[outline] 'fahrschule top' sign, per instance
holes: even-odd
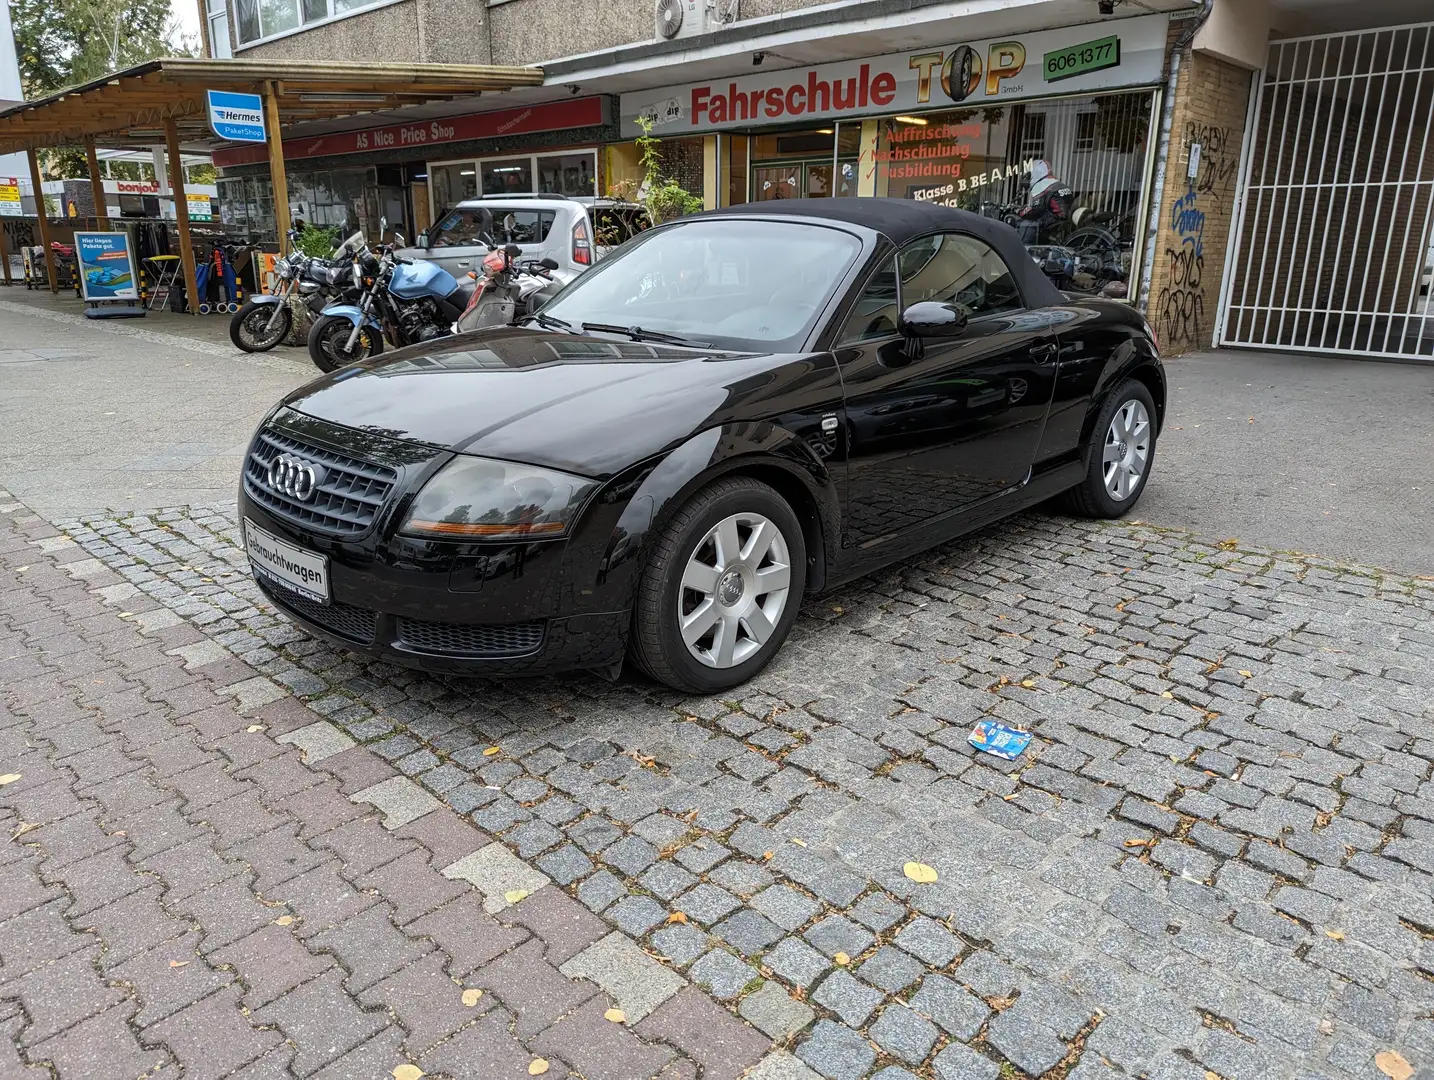
[[[227,141],[262,143],[266,140],[262,99],[259,95],[207,90],[209,123],[216,136]]]
[[[622,132],[629,137],[640,133],[638,117],[646,117],[660,134],[671,135],[797,121],[881,115],[936,108],[978,107],[1018,100],[1156,84],[1161,80],[1168,19],[1165,15],[1150,15],[837,63],[760,72],[732,79],[688,84],[622,94],[620,107]]]

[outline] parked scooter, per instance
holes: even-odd
[[[461,283],[436,264],[423,260],[409,260],[394,253],[405,241],[397,235],[393,244],[384,246],[377,255],[364,244],[352,254],[352,275],[364,288],[357,303],[330,304],[313,324],[308,337],[309,354],[317,367],[326,372],[382,352],[386,340],[397,347],[449,335],[477,285],[467,277]],[[387,231],[386,220],[381,222],[381,231]]]
[[[274,294],[253,294],[231,319],[230,336],[235,346],[248,353],[269,351],[288,337],[294,316],[289,298],[297,291],[316,317],[327,304],[340,298],[346,285],[351,283],[350,265],[346,257],[351,245],[362,245],[362,234],[355,233],[328,259],[308,256],[295,248],[286,256],[275,261],[274,270],[277,281]],[[288,236],[291,246],[297,241],[298,232],[291,229]]]
[[[476,281],[477,287],[468,305],[453,327],[454,334],[495,326],[509,325],[534,313],[563,287],[564,282],[552,276],[560,265],[552,258],[518,261],[522,248],[511,244],[501,248],[493,248],[482,264],[482,275],[471,271],[467,276]]]

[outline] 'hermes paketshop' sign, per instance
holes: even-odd
[[[1168,21],[1165,15],[1152,15],[888,55],[869,59],[789,69],[623,94],[620,105],[622,133],[629,136],[639,134],[638,117],[646,117],[660,133],[675,134],[773,123],[888,114],[945,107],[974,107],[1057,94],[1070,94],[1157,83],[1161,80]]]
[[[604,98],[590,97],[537,104],[525,107],[419,121],[411,123],[284,140],[283,151],[286,160],[377,152],[399,149],[436,147],[448,143],[597,125],[604,122]],[[268,160],[265,147],[237,147],[214,151],[213,160],[217,167],[229,167]]]

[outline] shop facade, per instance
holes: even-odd
[[[709,206],[789,198],[883,196],[933,202],[1000,218],[1023,206],[1034,175],[1047,170],[1074,192],[1072,219],[1042,239],[1050,244],[1100,247],[1078,287],[1120,298],[1132,293],[1145,239],[1170,21],[1166,15],[1150,15],[845,61],[637,91],[620,97],[621,134],[635,137],[646,123],[662,139],[702,137],[708,142]]]
[[[533,194],[594,195],[603,190],[604,147],[616,138],[608,98],[595,96],[284,140],[290,215],[321,227],[337,227],[376,238],[380,222],[386,219],[390,235],[401,232],[409,240],[428,227],[444,209],[479,194]],[[222,174],[217,181],[219,212],[226,227],[249,232],[262,241],[275,242],[275,212],[270,174],[261,151],[240,147],[215,151],[214,162]]]

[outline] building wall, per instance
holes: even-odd
[[[355,15],[261,44],[235,50],[236,57],[248,59],[381,61],[399,64],[406,61],[485,64],[494,62],[489,44],[487,0],[406,0],[400,3]],[[239,41],[233,22],[234,5],[230,3],[231,41]]]
[[[1221,289],[1239,178],[1238,169],[1252,84],[1251,72],[1207,53],[1187,51],[1182,61],[1175,101],[1166,179],[1161,204],[1160,228],[1157,234],[1147,316],[1158,333],[1163,354],[1172,355],[1210,347]],[[1197,176],[1189,177],[1191,146],[1201,146]]]

